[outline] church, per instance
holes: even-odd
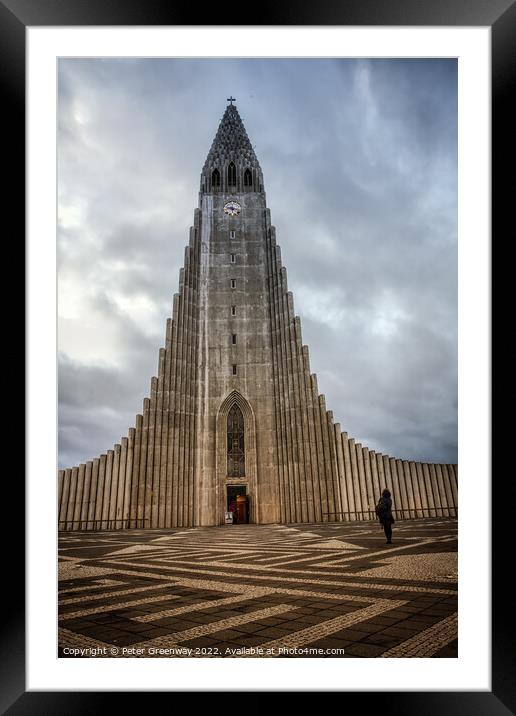
[[[303,345],[299,317],[295,315],[293,300],[267,204],[261,168],[236,107],[231,97],[201,172],[199,196],[170,317],[166,324],[164,347],[160,349],[157,375],[151,379],[150,392],[126,437],[97,458],[58,473],[58,521],[60,530],[148,529],[220,525],[233,518],[254,524],[339,522],[375,519],[375,505],[384,486],[391,491],[396,519],[457,516],[457,466],[409,461],[381,454],[355,441],[335,423],[310,367],[308,346]]]

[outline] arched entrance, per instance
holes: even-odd
[[[237,391],[232,391],[222,403],[217,414],[216,445],[217,499],[220,525],[225,522],[225,513],[231,508],[237,510],[242,522],[259,522],[259,506],[257,486],[255,417],[249,402]]]

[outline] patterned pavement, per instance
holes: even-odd
[[[444,519],[398,521],[393,530],[393,544],[387,545],[378,523],[366,522],[308,525],[231,525],[218,527],[59,534],[58,656],[67,658],[132,657],[262,658],[457,657],[457,520]]]

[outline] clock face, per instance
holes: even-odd
[[[241,206],[238,202],[234,201],[230,201],[224,205],[224,212],[230,216],[235,216],[239,214],[241,210]]]

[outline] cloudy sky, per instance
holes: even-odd
[[[133,426],[157,369],[158,350],[164,343],[165,328],[198,198],[200,172],[231,92],[263,170],[268,202],[302,330],[327,406],[351,437],[380,452],[403,458],[434,462],[457,462],[457,66],[455,60],[212,59],[208,60],[114,59],[59,60],[58,157],[59,467],[71,467],[110,449]]]

